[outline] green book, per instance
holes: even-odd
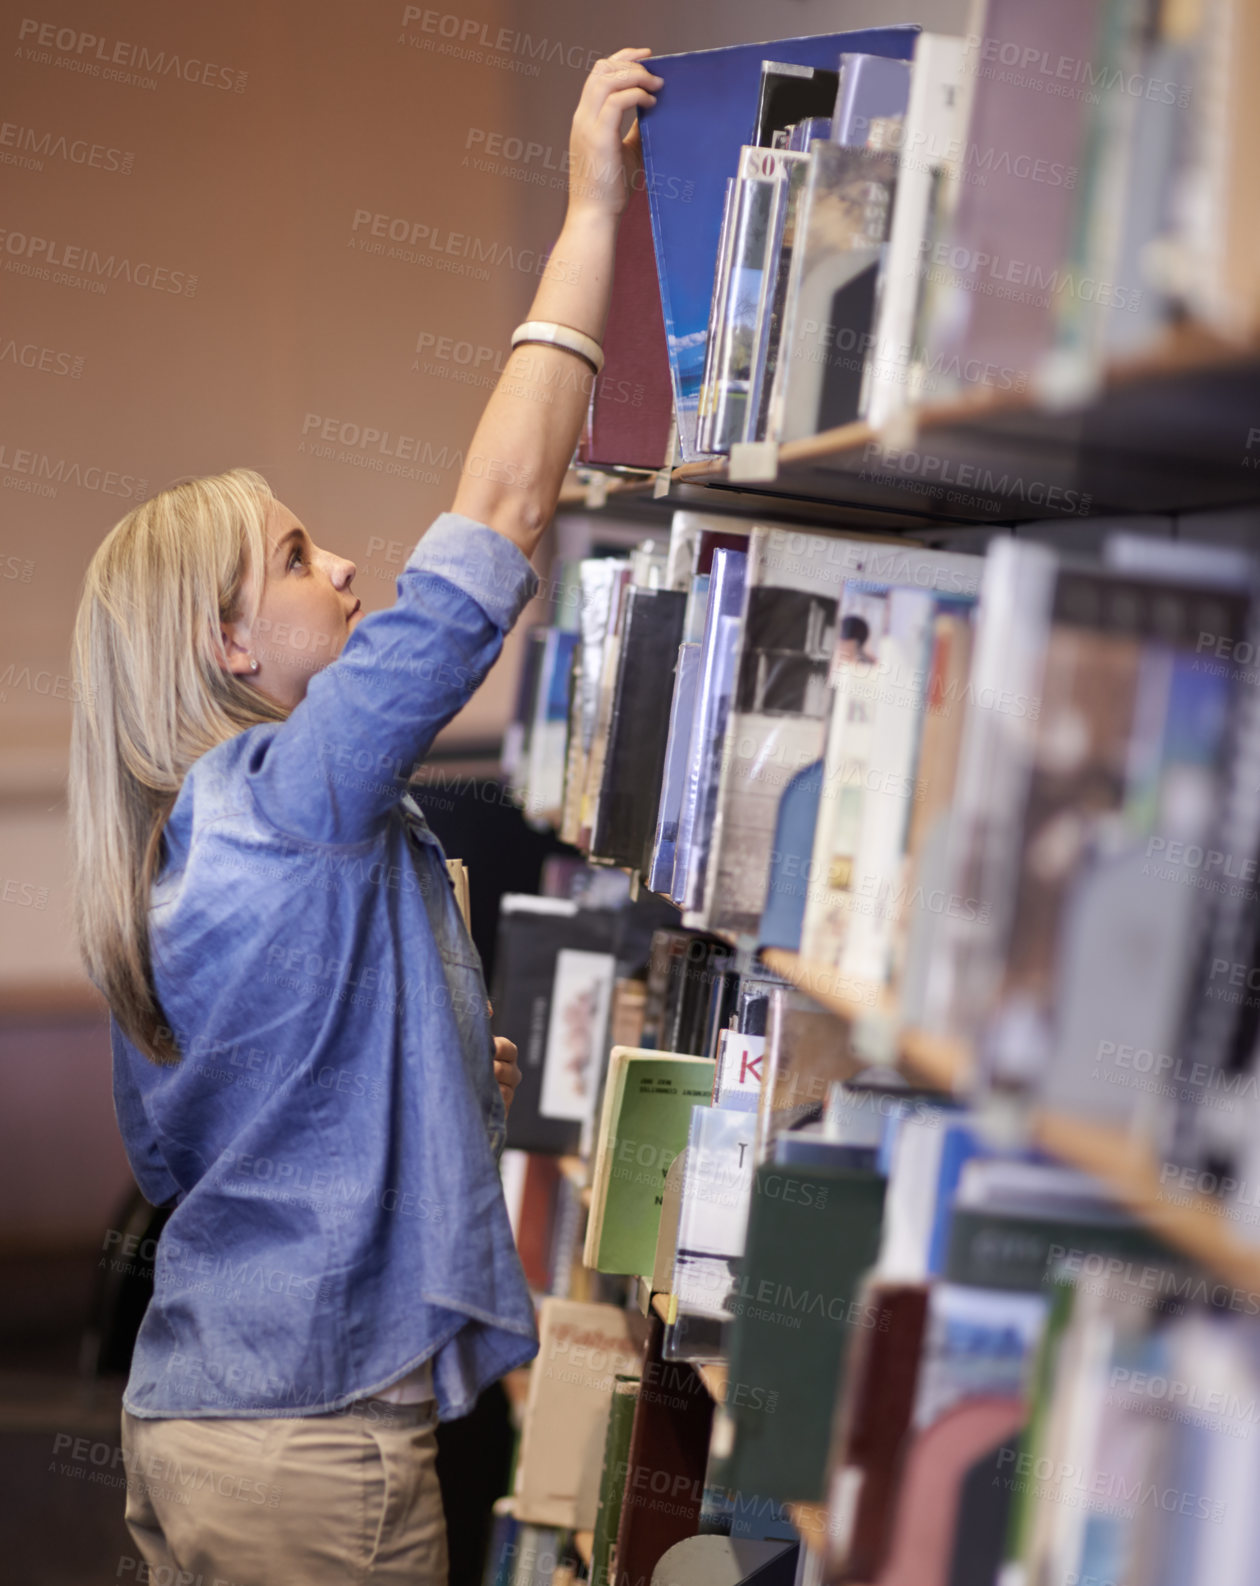
[[[1066,1256],[1081,1265],[1086,1258],[1117,1257],[1127,1264],[1116,1272],[1129,1270],[1129,1266],[1182,1267],[1189,1272],[1189,1263],[1178,1257],[1153,1233],[1129,1216],[1119,1215],[1113,1220],[1074,1218],[1067,1214],[1050,1218],[1005,1214],[998,1208],[956,1207],[952,1214],[943,1279],[971,1287],[1049,1294],[1056,1262]],[[1089,1268],[1090,1274],[1104,1270],[1096,1260]]]
[[[666,1175],[675,1157],[686,1147],[692,1107],[711,1102],[714,1065],[713,1060],[616,1046],[611,1053],[592,1181],[592,1198],[584,1258],[586,1265],[599,1272],[648,1276],[652,1273]]]
[[[885,1178],[873,1172],[766,1163],[755,1174],[744,1257],[730,1304],[734,1314],[725,1409],[733,1424],[734,1440],[723,1480],[746,1499],[818,1502],[823,1496],[834,1406],[842,1389],[844,1367],[857,1328],[874,1324],[875,1309],[859,1300],[860,1284],[878,1256],[885,1188]]]
[[[612,1586],[612,1556],[620,1520],[628,1471],[628,1458],[631,1435],[640,1386],[640,1378],[618,1375],[615,1380],[606,1438],[589,1573],[589,1586]]]

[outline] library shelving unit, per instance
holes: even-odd
[[[1215,513],[1260,507],[1260,344],[1234,345],[1194,325],[1181,325],[1147,354],[1110,368],[1093,389],[1032,394],[985,391],[903,413],[881,433],[860,422],[779,447],[736,447],[731,458],[669,466],[658,471],[580,469],[569,474],[558,510],[607,510],[654,525],[676,507],[795,523],[814,529],[934,537],[965,529],[1000,533],[1034,520],[1049,538],[1060,521],[1073,544],[1087,519]],[[1032,1109],[1017,1121],[1024,1138],[1064,1163],[1091,1174],[1154,1233],[1219,1278],[1250,1291],[1260,1290],[1260,1249],[1238,1236],[1220,1205],[1204,1195],[1167,1195],[1150,1144],[1079,1117]],[[783,950],[763,949],[759,962],[841,1020],[866,1032],[863,1049],[872,1045],[915,1086],[950,1098],[966,1095],[975,1075],[973,1055],[964,1044],[936,1031],[903,1027],[892,1000],[872,1006],[845,996],[836,972]],[[818,1551],[826,1534],[827,1510],[814,1502],[787,1506],[805,1548]],[[726,1397],[726,1368],[712,1364],[695,1370],[716,1405]],[[638,1308],[668,1320],[668,1298],[639,1281]],[[586,1164],[570,1157],[560,1170],[584,1186]]]

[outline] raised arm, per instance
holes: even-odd
[[[395,803],[436,733],[463,707],[499,654],[503,639],[537,585],[528,559],[551,516],[587,409],[592,377],[587,364],[568,350],[530,343],[513,351],[475,433],[453,505],[422,538],[399,577],[397,603],[362,619],[335,661],[314,672],[287,722],[261,734],[247,768],[256,803],[277,828],[295,836],[341,845],[364,840]],[[608,309],[616,232],[630,177],[639,167],[637,129],[623,142],[620,126],[628,110],[655,102],[650,88],[661,83],[640,64],[648,49],[626,49],[599,64],[587,79],[572,123],[568,214],[528,318],[558,324],[600,341]],[[252,636],[242,633],[235,648],[246,657]]]
[[[454,510],[492,528],[531,555],[551,517],[586,414],[593,376],[586,364],[572,352],[531,342],[512,351],[475,433],[454,502]],[[527,320],[555,322],[602,342],[610,297],[617,223],[628,197],[628,183],[640,167],[637,125],[623,141],[620,128],[626,111],[655,103],[654,91],[663,82],[640,63],[652,52],[645,48],[627,48],[598,63],[586,82],[571,126],[569,209]]]

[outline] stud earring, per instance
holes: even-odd
[[[259,664],[256,658],[250,656],[250,669],[251,673],[257,673],[259,669]]]

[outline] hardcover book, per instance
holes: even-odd
[[[619,225],[615,254],[612,292],[602,346],[605,364],[595,379],[586,430],[579,451],[580,462],[655,469],[666,465],[673,414],[673,392],[653,247],[649,201],[646,186],[633,184]]]

